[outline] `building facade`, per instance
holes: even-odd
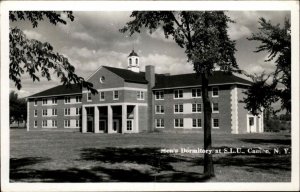
[[[75,131],[99,133],[131,133],[150,132],[154,131],[161,132],[203,131],[203,109],[201,87],[201,79],[193,73],[189,74],[174,75],[166,74],[156,74],[154,66],[150,65],[146,67],[144,72],[140,71],[139,57],[133,50],[127,58],[128,69],[123,69],[106,66],[102,66],[89,77],[88,81],[94,84],[94,88],[98,90],[98,94],[93,95],[87,90],[77,85],[65,86],[61,85],[41,92],[28,97],[28,130],[48,130]],[[215,71],[209,80],[209,96],[211,100],[212,112],[212,132],[240,134],[241,133],[252,133],[263,132],[263,113],[256,116],[252,115],[244,108],[245,104],[239,101],[245,96],[243,92],[250,86],[251,82],[236,76],[225,73],[221,71]]]

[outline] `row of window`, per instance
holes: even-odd
[[[43,120],[42,123],[42,127],[50,127],[57,128],[57,120],[53,120],[47,121],[49,120]],[[64,120],[64,127],[68,128],[71,127],[71,120]],[[77,128],[81,126],[81,120],[76,120],[75,127],[77,127]],[[34,122],[34,126],[36,129],[38,125],[38,121],[36,119]]]
[[[136,97],[137,95],[137,100],[144,100],[145,98],[145,93],[142,91],[137,91],[136,94],[137,94]],[[117,91],[113,91],[113,100],[119,100],[119,91],[115,90]],[[105,101],[105,92],[99,92],[100,97],[100,101]],[[87,101],[92,101],[92,95],[91,93],[87,93]]]
[[[202,112],[202,104],[198,103],[193,103],[192,106],[192,111],[193,113],[197,113]],[[185,104],[175,104],[174,107],[174,113],[184,113],[184,109],[183,105]],[[164,106],[162,105],[155,105],[155,113],[158,114],[164,114]],[[219,111],[219,107],[218,103],[214,102],[212,102],[212,112],[214,113],[218,113]]]
[[[195,88],[193,89],[192,90],[192,98],[199,98],[203,95],[202,94],[201,88]],[[183,90],[181,89],[175,89],[174,92],[174,99],[178,99],[183,98]],[[158,100],[164,100],[164,91],[156,91],[155,94],[155,99]],[[218,97],[219,95],[219,91],[218,87],[213,87],[212,90],[212,97]]]
[[[174,119],[174,127],[177,128],[184,128],[184,122],[183,118],[176,118],[178,119]],[[193,120],[192,118],[192,127],[195,128],[202,128],[202,120],[198,118],[194,118]],[[164,128],[164,119],[156,119],[156,128]],[[215,128],[219,128],[219,119],[215,118],[213,118],[212,121],[212,127]]]
[[[57,109],[51,109],[51,114],[48,114],[48,110],[47,109],[43,109],[42,112],[42,116],[49,116],[47,115],[57,116]],[[70,116],[71,108],[65,108],[64,111],[64,115],[69,116]],[[82,111],[82,109],[80,108],[76,108],[75,116],[76,115],[81,115]],[[34,110],[34,117],[37,117],[38,115],[38,110]]]
[[[55,97],[51,98],[51,100],[47,98],[43,98],[42,101],[42,105],[57,105],[57,99],[58,98]],[[65,96],[64,99],[64,103],[66,104],[70,104],[71,102],[71,96]],[[76,99],[76,103],[81,103],[82,97],[80,96],[76,96],[75,99]],[[36,100],[38,99],[34,100],[34,106],[37,106],[38,104],[38,100]],[[52,102],[47,102],[50,101]]]

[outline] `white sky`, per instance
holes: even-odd
[[[124,26],[130,19],[130,12],[112,11],[108,12],[100,11],[96,12],[84,11],[78,11],[74,13],[75,18],[74,22],[69,21],[67,25],[59,24],[55,26],[47,22],[43,22],[39,23],[38,28],[33,28],[29,22],[22,21],[10,23],[11,27],[17,26],[22,29],[29,38],[33,38],[45,42],[49,42],[54,48],[54,50],[68,57],[76,69],[77,74],[86,78],[102,65],[126,68],[127,64],[127,57],[133,47],[140,57],[141,70],[144,71],[145,65],[154,65],[157,73],[169,73],[173,74],[193,72],[192,65],[186,62],[186,57],[184,53],[184,49],[179,48],[171,39],[166,39],[160,29],[151,35],[148,32],[144,31],[129,38],[127,34],[122,34],[118,30]],[[255,48],[259,45],[257,42],[246,40],[253,33],[258,32],[258,20],[261,16],[270,21],[274,24],[283,23],[285,17],[290,18],[290,11],[229,11],[225,13],[236,23],[230,24],[228,32],[231,38],[236,41],[236,57],[239,67],[249,73],[259,73],[263,71],[269,72],[274,69],[274,63],[270,62],[264,62],[267,56],[267,52],[261,53],[254,53]],[[21,98],[41,91],[60,84],[59,80],[54,78],[50,81],[43,79],[39,82],[34,82],[25,74],[22,79],[22,88],[18,93]],[[10,90],[16,90],[14,84],[10,80]]]

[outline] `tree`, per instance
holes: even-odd
[[[27,38],[23,31],[16,27],[10,29],[9,38],[10,56],[9,54],[10,61],[9,76],[19,90],[22,86],[21,81],[21,77],[25,72],[28,73],[33,81],[39,81],[39,70],[42,77],[44,77],[48,80],[51,80],[51,75],[49,74],[53,71],[64,85],[79,84],[91,91],[93,94],[98,92],[93,88],[93,84],[85,81],[82,77],[76,75],[74,67],[65,56],[54,51],[52,46],[47,42],[43,43],[37,40]],[[34,28],[38,27],[38,23],[46,18],[51,24],[55,25],[59,23],[66,24],[66,20],[62,18],[62,13],[53,11],[9,11],[9,18],[12,23],[19,20],[29,20]],[[64,13],[70,21],[74,20],[73,12],[69,11],[64,11]]]
[[[270,107],[272,103],[274,103],[280,100],[281,102],[281,110],[285,109],[287,113],[291,113],[291,36],[290,21],[286,18],[282,29],[279,24],[273,26],[270,21],[266,21],[264,18],[260,18],[259,22],[260,26],[258,33],[254,34],[248,39],[252,41],[259,41],[261,44],[257,48],[255,52],[260,52],[265,51],[269,52],[268,59],[264,61],[267,62],[274,60],[275,62],[275,71],[272,73],[267,75],[264,73],[260,75],[249,75],[254,81],[251,87],[245,92],[248,97],[243,100],[246,104],[246,109],[252,112],[255,116],[264,109],[266,109]],[[271,78],[272,83],[267,83],[267,80]]]
[[[208,79],[213,73],[216,66],[220,66],[221,69],[228,73],[239,70],[234,55],[235,51],[235,42],[230,40],[227,33],[227,23],[232,21],[221,11],[150,11],[144,12],[138,11],[134,11],[131,15],[134,19],[127,23],[120,31],[123,32],[129,32],[131,36],[135,32],[140,33],[142,28],[144,27],[150,31],[151,33],[161,26],[166,38],[172,37],[177,44],[182,48],[184,48],[188,60],[194,65],[194,70],[199,76],[199,82],[201,79],[202,85],[202,96],[204,112],[204,149],[212,149],[211,132],[211,114],[212,112],[210,99],[208,95]],[[215,175],[214,171],[212,155],[205,153],[204,156],[204,177],[211,177]]]
[[[13,91],[11,91],[9,96],[10,100],[9,99],[10,107],[10,123],[17,121],[18,123],[18,128],[19,126],[19,122],[23,120],[26,122],[27,112],[27,104],[25,99],[23,98],[18,98],[18,94]]]

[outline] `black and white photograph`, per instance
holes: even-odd
[[[212,2],[192,1],[138,2],[134,1],[88,2],[46,2],[42,2],[2,2],[1,13],[1,181],[4,191],[56,191],[171,190],[299,190],[299,19],[299,1],[237,2]]]

